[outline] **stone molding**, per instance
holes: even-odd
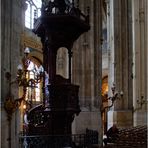
[[[23,48],[25,47],[29,47],[34,49],[38,49],[36,50],[41,51],[42,47],[42,46],[41,42],[40,42],[35,39],[24,34],[22,34],[21,37],[21,46],[22,44]]]

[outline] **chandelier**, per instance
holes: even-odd
[[[19,64],[17,68],[18,69],[17,74],[17,81],[20,87],[21,86],[22,86],[26,88],[29,87],[36,87],[37,84],[40,83],[44,74],[44,70],[41,64],[39,67],[31,62],[31,60],[28,55],[29,55],[30,51],[28,47],[26,48],[25,48],[24,52],[24,56],[22,60],[22,64]],[[34,74],[34,78],[30,78],[28,77],[30,73],[31,72]]]
[[[29,87],[33,88],[37,87],[37,84],[40,83],[44,75],[44,70],[42,66],[39,66],[39,67],[32,62],[30,57],[29,56],[30,51],[28,47],[26,47],[24,51],[24,57],[22,59],[22,64],[19,64],[17,68],[17,74],[16,81],[11,82],[11,75],[8,71],[6,74],[6,77],[9,82],[9,83],[11,86],[13,82],[18,83],[19,87],[22,86],[23,88],[23,93],[20,98],[16,99],[15,100],[12,94],[10,89],[7,97],[4,103],[4,107],[8,115],[8,119],[10,120],[12,116],[12,113],[20,106],[22,101],[28,102],[25,100],[26,96],[27,88]],[[30,78],[29,75],[31,73],[33,73],[34,78]]]

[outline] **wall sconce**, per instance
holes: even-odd
[[[142,109],[143,104],[147,103],[146,102],[143,95],[142,97],[141,95],[141,99],[139,100],[138,98],[137,103],[138,104],[141,106]]]
[[[133,109],[133,111],[139,110],[142,109],[143,105],[148,103],[147,102],[146,100],[145,100],[143,95],[142,94],[141,98],[136,101],[136,102],[138,106],[138,107]]]
[[[14,97],[11,93],[11,88],[10,88],[12,83],[17,82],[15,81],[11,82],[11,76],[10,72],[6,72],[5,76],[8,81],[9,85],[8,92],[8,94],[5,100],[4,104],[4,108],[7,113],[7,118],[9,122],[11,122],[12,114],[18,109],[21,104],[21,102],[25,99],[26,93],[26,92],[25,90],[22,96],[23,97],[17,98],[19,99],[14,99]]]
[[[112,96],[106,98],[108,99],[105,101],[111,101],[111,104],[102,108],[101,112],[104,112],[107,108],[109,110],[114,104],[114,102],[118,99],[123,98],[123,91],[121,90],[119,94],[116,90],[115,82],[114,84],[113,82],[113,86],[111,88],[112,92]]]
[[[11,81],[11,75],[8,71],[6,74],[6,77],[9,82],[9,86],[10,85],[15,82],[16,83],[18,83],[18,85],[23,87],[23,94],[21,98],[17,99],[13,99],[12,94],[11,96],[11,92],[9,89],[9,94],[6,100],[5,99],[4,107],[7,113],[8,113],[8,117],[11,118],[13,112],[20,106],[22,101],[25,101],[27,103],[25,99],[26,97],[27,86],[28,87],[35,88],[37,84],[41,82],[41,80],[44,75],[44,70],[42,66],[39,67],[39,69],[36,65],[32,64],[31,66],[31,60],[28,56],[30,52],[29,48],[27,46],[24,51],[24,56],[22,60],[22,64],[19,64],[17,68],[18,69],[17,74],[16,81],[12,82]],[[28,77],[31,71],[34,75],[34,78],[30,78]]]

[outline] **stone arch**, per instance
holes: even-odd
[[[43,62],[43,53],[40,51],[36,49],[34,49],[30,52],[29,56],[33,58],[34,58],[34,61],[36,59],[41,65]]]

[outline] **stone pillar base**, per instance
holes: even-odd
[[[146,111],[140,110],[141,111],[137,110],[139,111],[134,112],[134,126],[143,125],[147,125],[147,111],[145,110]]]
[[[121,128],[125,128],[132,127],[133,125],[133,115],[132,110],[122,110],[118,111],[109,111],[108,114],[108,128],[110,128],[113,124],[117,124],[117,127]]]
[[[101,113],[97,111],[89,112],[91,111],[81,111],[79,115],[75,117],[73,122],[72,125],[72,134],[84,134],[86,132],[86,128],[91,129],[89,130],[94,130],[98,131],[98,137],[99,135],[98,140],[100,147],[102,143],[102,124]]]
[[[77,116],[75,118],[72,125],[72,133],[75,134],[80,134],[85,133],[86,129],[87,128],[93,130],[97,130],[97,131],[99,130],[99,126],[100,126],[102,121],[101,120],[100,118],[99,120],[99,113],[97,112],[93,112],[87,111],[83,112],[84,111],[80,112],[81,113]]]

